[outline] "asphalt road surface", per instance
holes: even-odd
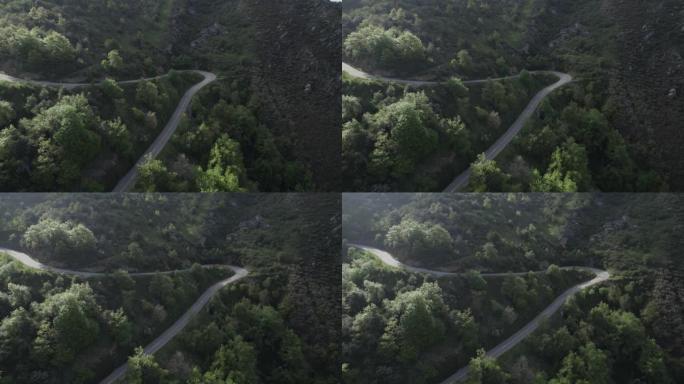
[[[530,322],[511,336],[485,353],[486,355],[496,359],[517,345],[535,331],[543,321],[559,310],[568,299],[578,292],[584,289],[608,280],[610,277],[610,273],[606,271],[594,268],[586,267],[563,267],[562,269],[582,270],[595,274],[594,278],[586,282],[579,284],[568,289],[559,296]],[[355,244],[350,244],[350,246],[366,250],[374,255],[386,265],[398,268],[402,268],[411,272],[428,274],[438,277],[464,275],[460,273],[451,273],[408,266],[396,259],[389,253],[376,248]],[[468,366],[461,368],[439,384],[450,384],[460,382],[467,378],[469,371]],[[482,273],[481,276],[486,277],[493,277],[526,275],[531,272],[524,272],[522,273]],[[546,271],[535,271],[531,273],[546,273]]]
[[[541,73],[552,74],[559,78],[557,82],[546,87],[539,91],[532,99],[515,121],[509,128],[490,148],[485,151],[485,155],[487,159],[494,159],[505,149],[524,126],[527,121],[531,118],[534,112],[545,98],[556,89],[570,83],[573,79],[571,75],[555,71],[530,71],[530,73]],[[429,81],[409,80],[378,76],[372,75],[362,71],[348,64],[342,63],[342,70],[352,76],[358,78],[387,82],[392,82],[414,86],[432,86],[440,84],[440,82]],[[456,177],[446,188],[443,192],[456,192],[462,190],[467,187],[471,172],[470,167]],[[462,82],[465,84],[476,84],[519,77],[519,75],[487,79],[467,80]]]
[[[138,173],[138,166],[145,162],[150,158],[155,158],[162,150],[166,145],[177,128],[180,122],[183,113],[187,110],[194,95],[207,85],[216,80],[216,75],[212,73],[203,71],[193,71],[204,76],[204,80],[190,88],[184,95],[180,101],[173,114],[162,131],[151,145],[139,159],[133,167],[119,182],[115,187],[113,192],[125,192],[130,190],[135,184]]]
[[[213,297],[217,294],[220,289],[247,276],[249,271],[241,267],[229,265],[222,266],[210,265],[202,267],[227,267],[234,271],[234,275],[226,279],[219,281],[207,289],[178,320],[153,341],[144,347],[144,353],[149,354],[154,354],[170,341],[187,326],[190,321],[209,301]],[[1,247],[0,248],[0,253],[6,253],[15,260],[30,268],[60,274],[76,276],[84,278],[102,277],[108,275],[107,273],[86,272],[52,267],[41,263],[25,253]],[[126,363],[117,368],[108,376],[99,383],[102,384],[109,384],[114,383],[123,378],[129,365]],[[190,269],[180,270],[153,272],[130,273],[129,276],[146,276],[158,274],[168,274],[186,271]]]
[[[154,158],[160,153],[176,130],[180,122],[183,113],[187,110],[194,95],[207,85],[215,81],[217,77],[214,73],[196,70],[189,71],[178,71],[181,72],[193,72],[203,76],[204,80],[192,87],[185,93],[165,127],[155,140],[139,159],[133,167],[116,185],[113,192],[125,192],[130,190],[134,185],[138,174],[137,167],[149,158]],[[57,87],[72,90],[97,85],[96,83],[68,83],[20,79],[15,77],[0,73],[0,81],[4,81],[29,84],[47,87]],[[139,82],[159,79],[168,75],[163,75],[159,76],[132,80],[121,81],[117,84],[134,84]]]

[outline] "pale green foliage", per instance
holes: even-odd
[[[47,251],[60,256],[72,253],[81,254],[94,251],[97,241],[93,233],[87,227],[82,224],[68,221],[64,222],[49,218],[45,218],[36,224],[32,225],[25,231],[22,242],[24,246],[31,250]]]
[[[124,65],[123,60],[118,50],[111,50],[107,55],[105,59],[101,61],[101,64],[104,69],[109,72],[115,72],[121,69]]]
[[[467,50],[463,49],[457,53],[455,58],[450,62],[451,65],[464,72],[469,72],[472,68],[472,58]]]
[[[133,326],[129,321],[122,307],[114,311],[108,310],[103,312],[103,316],[108,328],[110,334],[119,345],[128,345],[132,339],[133,333]]]
[[[355,60],[368,61],[373,61],[379,66],[384,68],[393,67],[400,67],[404,68],[419,65],[426,60],[426,49],[420,39],[409,31],[402,31],[396,28],[391,28],[387,30],[379,26],[371,25],[360,26],[358,30],[349,34],[344,43],[344,48],[345,54]]]
[[[125,378],[126,382],[132,384],[159,384],[164,383],[168,376],[168,372],[160,367],[153,356],[144,353],[142,347],[138,347],[135,351],[134,355],[129,357],[128,362],[128,369]]]
[[[445,119],[441,120],[441,125],[447,137],[447,139],[451,148],[466,156],[471,152],[470,134],[460,116],[455,117],[457,118],[449,119]]]
[[[174,172],[169,171],[161,160],[155,159],[148,157],[138,167],[138,177],[136,183],[136,190],[147,192],[165,191],[174,190],[174,185],[176,184],[178,175]]]
[[[362,109],[359,98],[354,96],[342,95],[342,117],[343,121],[348,121],[355,117],[360,113]]]
[[[22,285],[16,284],[9,282],[7,286],[9,293],[10,303],[14,308],[27,306],[31,301],[31,291],[29,287]]]
[[[566,141],[562,146],[556,149],[552,155],[551,162],[547,171],[543,176],[535,171],[535,178],[531,186],[533,191],[546,192],[569,192],[586,191],[591,183],[591,177],[588,164],[587,154],[585,148],[577,143],[571,138]]]
[[[476,161],[471,164],[471,175],[469,181],[469,188],[475,192],[500,192],[504,190],[507,182],[507,176],[503,173],[494,160],[487,159],[483,153],[479,155]]]
[[[210,158],[207,170],[201,171],[198,177],[198,185],[203,192],[215,192],[224,191],[237,192],[245,190],[242,183],[246,176],[246,171],[243,162],[242,154],[239,143],[224,135],[216,142],[211,151]]]
[[[0,100],[0,128],[4,128],[8,124],[15,118],[15,113],[12,104],[4,100]]]
[[[399,224],[391,227],[388,231],[385,240],[385,244],[392,249],[402,249],[410,255],[416,255],[450,251],[453,244],[453,240],[447,230],[439,224],[423,223],[410,219],[406,218]]]
[[[32,69],[48,66],[60,66],[70,64],[76,57],[76,50],[65,36],[55,31],[46,31],[40,28],[32,28],[30,30],[23,26],[11,25],[0,27],[0,55],[16,58]]]

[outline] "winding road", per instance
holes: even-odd
[[[484,153],[486,158],[491,160],[494,159],[505,149],[524,126],[544,99],[555,90],[573,81],[572,75],[555,71],[530,71],[530,73],[551,74],[559,78],[557,82],[546,87],[539,91],[531,100],[515,121],[501,137],[491,146]],[[386,82],[391,82],[413,86],[435,86],[443,83],[442,82],[430,81],[410,80],[378,76],[366,73],[346,63],[342,63],[342,70],[353,77],[362,79]],[[446,188],[443,192],[456,192],[462,190],[467,186],[471,173],[470,166],[463,172],[454,179]],[[463,81],[463,84],[479,84],[491,81],[510,79],[519,77],[519,75],[514,75],[510,76],[486,79],[468,80]]]
[[[216,267],[226,267],[232,270],[235,274],[228,278],[220,281],[214,284],[204,291],[201,295],[184,314],[159,336],[146,346],[144,348],[144,354],[154,354],[170,341],[184,329],[190,321],[209,301],[213,297],[217,294],[220,289],[245,277],[249,274],[248,270],[237,266],[227,265],[204,265],[205,268]],[[15,260],[30,268],[58,274],[76,276],[84,278],[90,278],[103,277],[109,275],[108,273],[87,272],[53,267],[41,263],[25,253],[6,248],[0,247],[0,253],[5,253]],[[128,363],[124,363],[113,371],[110,375],[103,379],[99,384],[112,384],[124,377],[128,367]],[[189,271],[190,269],[178,270],[155,272],[151,272],[129,273],[129,276],[149,276],[157,274],[170,274]]]
[[[511,336],[488,351],[487,350],[486,355],[496,359],[514,347],[534,332],[541,324],[544,320],[548,318],[560,309],[567,300],[578,292],[584,289],[603,282],[610,279],[610,273],[606,271],[594,268],[586,267],[563,267],[560,269],[571,270],[580,270],[589,272],[595,275],[593,279],[574,286],[568,289],[559,296],[531,321]],[[392,267],[401,268],[411,272],[427,274],[438,277],[453,276],[462,276],[462,273],[453,273],[409,266],[401,262],[385,251],[375,248],[357,244],[350,244],[350,246],[368,251],[375,256],[385,264]],[[460,382],[467,378],[469,371],[468,366],[461,368],[439,384],[450,384]],[[486,277],[521,276],[526,275],[531,272],[522,272],[520,273],[482,273],[481,276]],[[534,273],[542,274],[547,272],[546,271],[534,271]]]
[[[174,112],[164,128],[147,150],[142,154],[136,163],[120,181],[119,181],[112,192],[125,192],[130,190],[135,184],[138,174],[138,166],[146,161],[150,158],[155,158],[167,144],[173,134],[179,126],[182,115],[187,110],[194,95],[207,85],[215,81],[217,78],[216,74],[210,72],[197,70],[177,71],[179,72],[185,72],[200,74],[204,79],[187,90],[181,99]],[[59,87],[69,90],[73,90],[92,86],[98,84],[88,83],[69,83],[21,79],[1,73],[0,74],[0,81],[23,83],[46,87]],[[132,80],[121,81],[117,84],[132,84],[162,78],[169,75],[163,75],[159,76]]]

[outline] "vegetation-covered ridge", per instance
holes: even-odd
[[[391,0],[377,1],[353,0],[345,4],[343,19],[344,60],[378,74],[415,80],[446,79],[454,76],[466,79],[505,76],[528,70],[551,69],[571,73],[577,80],[543,102],[523,131],[524,135],[513,140],[512,145],[497,161],[485,158],[470,159],[472,175],[469,191],[531,191],[540,192],[607,191],[664,191],[679,183],[678,151],[672,149],[672,116],[681,116],[682,104],[676,102],[681,81],[682,55],[675,42],[682,40],[681,23],[675,20],[684,10],[676,1],[662,1],[648,9],[637,1],[587,0],[568,3],[554,0],[532,1],[433,1]],[[655,122],[656,109],[669,118],[661,128]],[[650,21],[639,25],[639,14],[647,13]],[[435,183],[436,176],[428,175],[424,184]],[[454,148],[455,152],[468,151],[468,146]],[[643,71],[650,73],[654,81],[642,76]],[[357,159],[362,151],[355,148],[353,157]],[[374,147],[372,140],[366,139],[366,146]],[[654,52],[655,56],[644,55],[642,51]],[[416,191],[437,189],[412,188]],[[629,95],[637,93],[639,100]]]
[[[640,195],[624,194],[356,194],[343,197],[343,238],[347,248],[343,277],[343,371],[345,382],[371,383],[387,376],[400,383],[437,383],[453,374],[456,367],[469,367],[456,373],[468,383],[558,383],[595,382],[611,384],[638,380],[651,383],[677,383],[684,377],[681,347],[684,337],[683,305],[677,293],[684,284],[681,259],[677,256],[683,242],[678,234],[683,226],[680,196],[671,194]],[[555,266],[581,265],[610,271],[612,279],[576,292],[555,314],[546,320],[539,318],[521,343],[515,333],[569,288],[588,280],[587,276],[567,276],[557,281],[548,274]],[[361,243],[389,250],[403,268],[390,268],[375,256],[348,246]],[[547,270],[547,274],[528,274],[497,277],[496,272],[530,271]],[[391,342],[400,344],[399,350],[391,350]],[[389,306],[401,298],[402,306]],[[502,342],[506,347],[490,349]],[[435,282],[439,289],[425,285]],[[410,354],[400,354],[404,347]]]
[[[334,152],[323,122],[286,106],[278,105],[272,93],[285,93],[284,89],[273,90],[279,79],[266,74],[272,65],[260,55],[267,33],[283,20],[269,19],[259,10],[267,7],[256,0],[130,1],[93,1],[72,0],[37,3],[25,0],[15,0],[0,6],[3,37],[0,41],[0,70],[23,79],[47,79],[45,83],[92,83],[104,78],[121,80],[156,77],[174,69],[181,70],[200,69],[217,73],[218,81],[200,92],[190,111],[174,123],[181,127],[159,159],[150,159],[139,166],[140,181],[135,189],[142,191],[232,191],[335,190],[332,165]],[[125,105],[119,100],[124,83],[107,80],[107,98],[90,97],[90,89],[83,92],[90,102],[78,104],[75,112],[86,117],[92,115],[113,123],[107,125],[96,118],[77,122],[79,140],[72,140],[73,146],[86,148],[82,155],[58,140],[59,124],[51,122],[39,136],[25,133],[21,122],[43,111],[33,99],[52,99],[41,106],[49,109],[55,102],[49,90],[33,89],[21,91],[0,81],[0,153],[0,173],[2,189],[9,191],[110,191],[117,177],[132,165],[130,157],[137,159],[152,142],[137,143],[139,133],[149,140],[163,126],[171,111],[161,102],[183,94],[184,89],[147,89],[152,104],[166,108],[163,112],[149,105]],[[295,9],[282,10],[291,14],[306,10],[321,17],[309,17],[313,29],[307,30],[306,42],[292,34],[269,36],[288,46],[304,46],[309,55],[280,59],[279,67],[290,70],[301,65],[312,69],[297,81],[288,83],[287,97],[304,98],[311,107],[314,95],[328,95],[335,74],[330,73],[327,56],[333,50],[327,42],[318,41],[324,26],[333,24],[341,6],[309,0]],[[62,163],[64,157],[73,157],[63,167],[68,175],[54,175],[46,180],[40,164],[36,164],[39,156],[49,163]],[[320,110],[330,111],[330,96],[314,99]],[[294,32],[299,24],[291,23],[281,27]],[[142,112],[131,116],[133,107]]]
[[[40,261],[48,270],[33,269],[3,254],[0,265],[0,381],[10,383],[36,381],[49,384],[98,382],[112,372],[129,383],[208,383],[235,380],[247,383],[335,383],[340,372],[336,359],[340,314],[332,278],[339,279],[338,197],[331,195],[222,195],[94,194],[38,195],[7,195],[0,197],[0,243]],[[247,278],[241,268],[233,275],[219,265],[244,265],[250,272]],[[127,370],[115,369],[128,358]]]
[[[477,158],[477,154],[485,152],[490,159],[504,148],[521,128],[525,118],[518,114],[529,115],[545,94],[569,81],[569,76],[561,73],[562,78],[554,83],[551,79],[557,75],[549,72],[522,72],[518,75],[492,80],[477,80],[463,81],[455,77],[443,83],[384,78],[366,74],[349,66],[344,78],[343,113],[343,173],[346,187],[351,190],[404,191],[440,191],[453,184],[453,180],[468,169],[468,165]],[[408,87],[426,87],[415,90]]]
[[[204,291],[182,316],[175,321],[172,326],[143,349],[145,354],[154,354],[177,335],[187,324],[195,314],[203,308],[220,289],[227,285],[235,282],[249,274],[248,270],[230,265],[226,267],[236,274],[214,284]],[[24,253],[0,247],[0,252],[31,269],[69,276],[75,276],[87,279],[108,277],[108,273],[89,272],[56,268],[41,263]],[[115,272],[132,277],[147,276],[172,275],[177,273],[188,272],[201,275],[197,270],[204,267],[221,268],[221,266],[214,265],[208,266],[202,266],[195,264],[191,270],[181,270],[131,273],[122,270]],[[105,383],[116,382],[126,375],[129,363],[125,363],[115,370],[102,381]],[[31,242],[35,241],[35,237],[40,236],[32,234],[26,238],[27,247],[31,247]]]

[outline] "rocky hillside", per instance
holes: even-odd
[[[341,140],[340,129],[341,107],[340,103],[341,49],[341,38],[340,21],[342,8],[340,3],[335,3],[325,0],[309,0],[278,2],[263,0],[245,0],[245,4],[256,29],[256,53],[258,63],[253,74],[258,96],[267,107],[266,112],[273,123],[272,127],[281,135],[288,135],[298,152],[295,156],[312,168],[317,189],[329,191],[340,189],[340,154]]]
[[[592,81],[606,81],[610,108],[611,123],[620,131],[636,154],[640,163],[646,162],[667,178],[670,190],[684,190],[684,159],[680,149],[684,143],[684,137],[680,132],[684,115],[684,4],[676,0],[643,1],[639,0],[580,0],[571,2],[560,0],[548,0],[540,14],[529,27],[527,38],[531,46],[529,61],[544,66],[551,66],[573,73],[582,84]]]
[[[607,0],[605,9],[621,28],[617,38],[618,65],[612,79],[611,91],[619,102],[618,126],[633,144],[643,146],[643,152],[652,158],[655,165],[668,175],[671,190],[684,190],[684,158],[681,149],[684,145],[682,130],[684,118],[684,3],[676,0],[658,1],[620,0]]]

